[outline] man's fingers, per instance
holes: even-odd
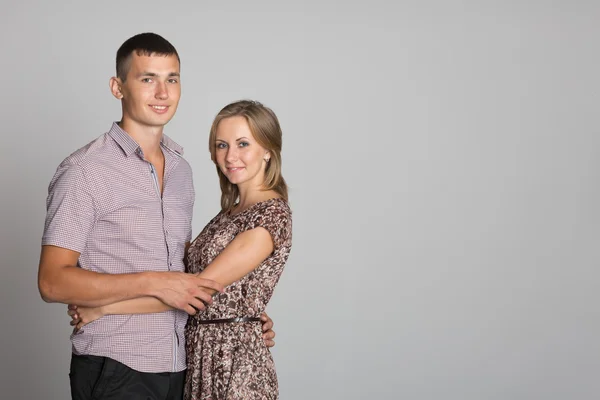
[[[188,300],[187,306],[183,309],[190,315],[195,315],[198,311],[202,311],[206,309],[206,305],[202,300],[195,297],[193,297]]]
[[[200,286],[216,290],[221,293],[224,289],[223,285],[217,282],[203,278],[195,277],[196,283],[199,287]]]
[[[190,303],[192,307],[193,307],[197,310],[205,310],[206,306],[204,302],[196,298],[193,298]]]
[[[72,304],[68,304],[68,310],[75,310],[77,309],[77,305]]]
[[[276,335],[274,331],[270,330],[268,331],[267,331],[262,335],[263,339],[270,340],[274,339]]]
[[[196,308],[195,310],[193,306],[187,305],[184,309],[184,311],[190,315],[195,315],[196,313]]]
[[[261,313],[260,318],[263,323],[262,324],[262,331],[265,332],[266,332],[272,329],[273,327],[273,322],[271,318],[265,313],[263,313],[265,312]]]
[[[263,332],[267,331],[272,329],[274,324],[272,319],[264,312],[260,315],[261,322],[262,321],[263,322],[262,327]]]
[[[268,322],[263,323],[262,327],[262,331],[265,332],[273,329],[273,323],[270,319]]]
[[[272,340],[265,340],[265,343],[267,347],[273,347],[275,346],[275,342]]]
[[[212,304],[212,297],[211,295],[200,288],[198,288],[198,289],[194,291],[193,296],[199,300],[204,302],[206,304]],[[204,307],[201,308],[204,309]]]

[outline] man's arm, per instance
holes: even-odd
[[[38,285],[41,296],[46,302],[57,302],[92,307],[96,307],[130,299],[147,296],[155,297],[171,307],[183,310],[187,312],[192,306],[198,309],[204,309],[206,304],[212,303],[211,293],[223,290],[223,285],[208,279],[204,279],[192,274],[186,274],[182,272],[147,272],[128,274],[102,274],[81,269],[77,265],[80,253],[60,247],[44,245],[41,252],[38,279]]]
[[[207,275],[226,286],[239,279],[257,267],[273,250],[273,242],[269,234],[265,229],[259,228],[244,232],[238,235],[225,249],[200,275],[201,276]],[[77,329],[81,329],[84,325],[105,315],[116,314],[135,314],[161,312],[171,308],[153,298],[142,297],[128,301],[120,301],[114,304],[107,304],[101,307],[88,306],[78,303],[71,303],[76,305],[69,306],[68,314],[72,317],[71,325],[75,325]],[[263,338],[267,347],[273,347],[275,335],[273,329],[273,320],[265,313],[261,314]],[[187,304],[187,308],[180,308],[192,315],[196,313],[194,309]],[[186,242],[185,251],[187,262],[187,252],[190,244]],[[206,290],[214,294],[214,290],[207,288]],[[199,276],[193,274],[186,274],[190,276]]]
[[[204,309],[204,305],[194,297],[198,297],[208,303],[212,302],[211,295],[241,278],[257,267],[273,250],[273,243],[269,233],[262,227],[240,233],[200,274],[157,272],[153,274],[161,274],[160,279],[153,278],[152,273],[125,274],[112,275],[108,274],[98,274],[76,268],[79,253],[52,246],[43,246],[40,268],[40,291],[45,301],[54,301],[88,307],[98,307],[110,304],[111,314],[131,314],[155,312],[153,307],[156,303],[147,300],[123,301],[148,296],[156,297],[167,305],[187,311],[190,304],[199,309]],[[174,297],[178,302],[176,307],[172,302],[163,301],[163,297]],[[44,259],[53,260],[45,264]]]

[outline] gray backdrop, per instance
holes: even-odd
[[[207,140],[211,119],[224,104],[242,98],[258,99],[276,110],[284,130],[284,174],[290,185],[294,220],[294,244],[290,260],[268,309],[276,324],[277,345],[273,350],[283,399],[596,399],[600,397],[599,231],[600,171],[598,124],[600,4],[592,1],[454,1],[284,2],[280,1],[174,2],[77,2],[36,0],[4,5],[0,18],[1,208],[1,399],[68,399],[69,327],[64,305],[42,303],[35,285],[47,186],[61,159],[109,129],[111,122],[120,117],[120,107],[107,88],[118,46],[138,32],[154,31],[171,40],[182,56],[183,95],[178,113],[165,131],[183,145],[194,172],[197,197],[193,226],[196,234],[219,209],[217,176],[209,160]]]

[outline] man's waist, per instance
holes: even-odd
[[[97,337],[108,336],[135,336],[139,335],[152,336],[163,336],[173,332],[178,333],[182,333],[187,320],[187,313],[177,310],[171,310],[158,313],[123,315],[107,315],[86,325],[78,332],[71,337],[86,337],[93,336]]]
[[[106,336],[100,337],[73,337],[72,344],[72,350],[74,355],[85,355],[107,357],[117,361],[137,371],[154,373],[169,372],[177,372],[186,368],[185,342],[183,336],[172,334],[159,337]]]
[[[105,260],[101,263],[95,262],[91,262],[90,259],[94,259],[94,256],[89,254],[82,254],[78,264],[83,269],[99,273],[110,274],[138,273],[151,271],[154,272],[185,272],[185,267],[182,261],[176,261],[170,262],[167,260],[158,260],[154,259],[150,260],[142,259],[138,258],[134,260],[130,260],[126,262],[122,260]]]

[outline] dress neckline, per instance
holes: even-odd
[[[281,200],[285,202],[284,198],[278,197],[273,197],[268,199],[257,202],[253,204],[244,210],[240,211],[240,212],[235,214],[231,214],[231,210],[226,211],[225,214],[226,215],[231,218],[234,218],[245,213],[250,210],[254,208],[258,205],[276,200]]]

